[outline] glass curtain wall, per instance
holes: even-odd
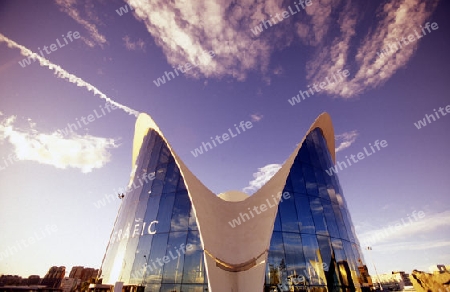
[[[137,160],[133,184],[123,199],[102,266],[102,272],[103,282],[114,284],[114,281],[121,281],[125,284],[140,285],[145,286],[145,291],[172,292],[178,291],[191,292],[207,291],[207,280],[201,243],[195,217],[184,181],[169,149],[159,134],[153,130],[149,131],[145,137]]]
[[[286,182],[283,192],[288,192],[291,197],[287,200],[283,200],[279,205],[270,246],[266,268],[264,291],[361,291],[359,287],[363,281],[358,269],[364,265],[363,259],[337,176],[327,174],[325,170],[333,166],[332,160],[322,133],[321,129],[315,128],[306,138],[298,153]]]

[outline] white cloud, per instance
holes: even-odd
[[[145,42],[140,38],[136,41],[135,42],[131,41],[131,39],[127,34],[126,36],[121,39],[125,42],[124,44],[127,50],[131,50],[132,51],[136,50],[140,50],[145,52]]]
[[[281,0],[259,3],[252,1],[234,2],[227,0],[201,0],[192,2],[156,0],[149,1],[137,0],[128,0],[129,5],[134,8],[134,14],[136,18],[144,22],[148,30],[155,39],[157,45],[161,46],[169,63],[173,66],[187,63],[202,64],[187,72],[187,74],[210,77],[222,77],[228,75],[239,80],[244,80],[249,71],[256,69],[262,72],[267,72],[271,53],[277,44],[268,38],[262,37],[255,38],[250,29],[256,25],[262,20],[268,18],[271,13],[284,10]],[[212,50],[215,54],[215,58],[208,62],[202,61],[202,54]]]
[[[387,244],[382,244],[378,246],[374,249],[375,251],[386,252],[390,252],[411,251],[418,251],[427,250],[435,248],[450,248],[450,241],[440,241],[442,242],[436,241],[407,241],[405,242],[398,242]]]
[[[356,96],[368,89],[378,87],[388,80],[397,70],[405,66],[423,38],[386,57],[378,58],[377,52],[396,41],[397,37],[407,37],[430,17],[439,1],[431,0],[392,0],[379,5],[377,18],[378,22],[365,30],[357,31],[363,8],[359,1],[349,0],[312,1],[312,5],[292,16],[266,29],[256,37],[250,30],[277,13],[288,10],[289,5],[281,0],[269,0],[265,1],[249,0],[239,2],[227,0],[198,0],[194,2],[155,0],[128,0],[129,5],[134,8],[135,17],[143,22],[157,43],[163,50],[170,65],[175,66],[188,62],[205,64],[186,73],[195,76],[215,77],[220,78],[228,75],[238,80],[244,80],[250,71],[259,71],[264,75],[262,79],[270,85],[271,75],[283,72],[283,68],[279,67],[269,70],[270,56],[276,51],[290,46],[297,38],[307,47],[303,51],[311,51],[310,61],[306,64],[307,80],[312,83],[321,82],[337,71],[346,69],[350,70],[350,76],[340,82],[328,86],[322,91],[331,95],[347,98]],[[201,62],[202,53],[213,50],[216,56],[211,62]]]
[[[259,167],[257,172],[253,174],[254,179],[248,183],[250,185],[244,188],[243,189],[244,192],[254,192],[258,190],[260,188],[269,180],[274,176],[281,167],[283,165],[279,164],[269,164],[261,168],[260,169]]]
[[[46,164],[63,169],[70,167],[79,169],[84,173],[90,172],[95,168],[100,168],[110,161],[111,154],[108,151],[109,148],[116,148],[118,147],[113,139],[104,138],[87,135],[82,136],[74,133],[65,139],[59,132],[54,132],[50,134],[39,133],[31,123],[29,130],[22,130],[17,128],[13,125],[16,118],[14,115],[0,122],[0,141],[7,140],[14,148],[14,153],[19,161],[34,161],[42,164]]]
[[[93,10],[93,1],[85,1],[84,6],[84,12],[86,15],[84,19],[82,16],[81,10],[75,6],[82,4],[78,4],[76,0],[55,0],[56,4],[60,6],[61,11],[65,12],[67,14],[78,23],[86,29],[90,36],[89,38],[82,36],[82,39],[88,46],[93,47],[96,45],[103,46],[107,41],[105,36],[99,33],[98,29],[95,23],[100,23],[98,16],[92,12]]]
[[[250,116],[253,122],[258,122],[263,119],[264,116],[262,114],[256,113],[257,114],[253,114]]]
[[[379,59],[377,53],[388,45],[397,42],[397,38],[407,37],[427,21],[436,7],[438,1],[426,0],[393,0],[386,3],[380,8],[377,16],[380,20],[375,27],[370,27],[368,33],[356,48],[356,53],[352,55],[353,48],[350,44],[355,42],[357,21],[359,17],[356,4],[349,0],[340,14],[337,22],[340,28],[340,34],[332,40],[331,44],[325,43],[324,46],[308,64],[308,79],[317,82],[323,81],[328,76],[340,69],[347,69],[351,71],[350,64],[355,64],[356,71],[350,73],[350,78],[336,84],[332,87],[327,87],[326,91],[330,94],[348,98],[358,95],[370,88],[375,88],[383,84],[398,70],[406,65],[416,49],[420,41],[416,41],[402,48],[393,54]]]
[[[450,211],[446,211],[438,213],[430,214],[428,213],[430,212],[422,214],[422,218],[417,217],[419,212],[415,212],[415,219],[411,213],[398,220],[399,221],[389,223],[382,227],[374,228],[368,231],[358,232],[358,237],[362,244],[366,242],[366,245],[378,245],[384,242],[396,242],[400,239],[404,240],[406,238],[414,238],[434,231],[439,228],[450,227]],[[367,229],[367,227],[363,229]]]
[[[349,147],[355,142],[358,135],[358,131],[354,130],[350,132],[344,132],[343,134],[335,135],[336,142],[340,143],[338,147],[334,148],[336,153]]]

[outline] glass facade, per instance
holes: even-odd
[[[151,129],[145,134],[133,173],[133,180],[123,199],[110,239],[99,276],[107,283],[122,282],[126,285],[140,286],[145,292],[193,292],[208,291],[208,281],[204,259],[205,255],[190,198],[184,180],[169,148],[157,131]],[[325,172],[334,165],[321,129],[316,128],[307,135],[294,161],[284,186],[282,200],[279,204],[273,228],[266,264],[264,283],[256,283],[260,291],[271,292],[330,291],[361,291],[363,285],[368,286],[370,281],[337,176]]]
[[[321,129],[315,128],[306,138],[299,151],[288,176],[283,192],[291,194],[279,204],[270,245],[266,267],[264,291],[361,291],[362,283],[367,283],[364,276],[360,274],[360,270],[364,270],[364,262],[342,191],[337,176],[330,176],[324,171],[334,166]]]
[[[160,292],[184,291],[194,292],[207,291],[207,280],[204,262],[204,256],[196,221],[184,181],[167,145],[158,133],[150,129],[145,137],[137,159],[133,182],[123,200],[102,265],[101,275],[104,283],[124,282],[125,284],[145,286],[145,291]]]

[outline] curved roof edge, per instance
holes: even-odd
[[[153,129],[160,135],[167,145],[173,156],[187,187],[193,210],[196,217],[201,239],[203,246],[216,260],[231,265],[247,263],[249,259],[254,258],[269,248],[271,235],[273,230],[267,226],[272,226],[275,220],[277,208],[271,208],[254,219],[246,222],[241,226],[231,226],[231,220],[240,214],[242,210],[246,211],[265,202],[279,204],[280,197],[275,198],[275,195],[282,192],[295,158],[309,133],[316,128],[320,128],[326,141],[327,146],[334,163],[335,161],[335,150],[334,131],[329,113],[323,113],[317,117],[299,144],[280,169],[270,180],[251,196],[230,201],[225,200],[221,197],[226,197],[230,194],[219,197],[210,190],[189,170],[170,145],[154,121],[149,115],[141,113],[136,122],[132,159],[133,169],[131,181],[134,177],[134,168],[143,140],[149,129]],[[252,230],[260,230],[257,241],[252,234]],[[240,238],[240,242],[233,239]],[[221,248],[227,245],[227,249]]]
[[[152,118],[148,114],[144,113],[140,113],[135,124],[135,133],[133,141],[132,158],[132,169],[133,169],[145,136],[147,135],[148,129],[154,129],[164,140],[166,142],[172,153],[176,155],[179,161],[179,158],[174,152],[172,148],[159,128]],[[319,115],[310,127],[306,134],[303,138],[300,143],[297,144],[297,147],[287,160],[285,162],[282,167],[285,167],[288,161],[294,155],[294,159],[307,136],[311,131],[318,127],[322,129],[323,133],[325,139],[331,156],[334,163],[335,163],[335,145],[334,130],[331,118],[329,114],[324,112]],[[272,180],[280,171],[279,171],[270,179]],[[293,160],[289,165],[292,166]]]

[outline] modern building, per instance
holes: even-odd
[[[152,119],[147,114],[141,114],[136,121],[132,160],[132,171],[129,188],[122,201],[99,274],[103,284],[112,284],[129,290],[162,291],[260,292],[265,291],[361,291],[368,290],[371,283],[336,173],[329,176],[325,171],[335,164],[335,139],[330,116],[325,113],[317,118],[303,139],[278,172],[263,186],[251,196],[239,191],[231,191],[216,195],[201,183],[182,162]]]

